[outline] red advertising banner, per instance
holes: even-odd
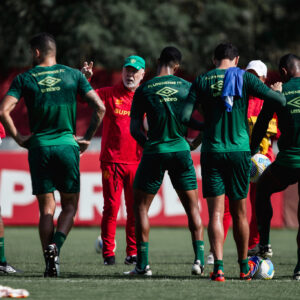
[[[34,195],[32,195],[31,182],[26,152],[0,152],[0,200],[2,216],[6,225],[34,225],[38,224],[39,215],[38,204]],[[88,152],[82,156],[80,165],[81,173],[81,190],[78,210],[75,221],[75,225],[99,225],[101,221],[101,217],[103,205],[103,198],[100,167],[99,160],[99,154]],[[167,174],[166,174],[161,188],[155,198],[150,209],[149,213],[151,225],[162,226],[187,226],[187,219],[184,210],[173,187]],[[204,226],[208,225],[208,214],[206,202],[202,195],[200,160],[200,153],[193,153],[193,159],[198,179],[200,211]],[[284,226],[283,217],[283,193],[273,194],[272,203],[274,212],[271,226],[280,227]],[[124,198],[122,201],[118,217],[118,225],[124,225],[126,220],[126,209],[124,203]],[[55,219],[60,211],[60,204],[59,193],[55,193],[57,206]],[[251,216],[250,202],[248,198],[248,218]]]

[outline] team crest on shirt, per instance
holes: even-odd
[[[163,97],[162,98],[160,101],[161,102],[177,101],[178,99],[175,97],[170,97],[179,92],[177,90],[169,87],[165,87],[156,92],[156,94],[157,94]]]
[[[210,86],[211,90],[212,90],[213,94],[214,97],[221,96],[223,87],[223,80],[220,80]]]
[[[122,105],[123,101],[124,100],[119,99],[115,99],[115,104],[118,105]]]
[[[300,97],[296,97],[298,98],[295,98],[291,100],[288,102],[287,103],[287,104],[292,106],[294,107],[296,107],[289,112],[292,114],[296,114],[300,113]]]
[[[110,172],[107,170],[103,170],[102,174],[103,178],[103,179],[108,180],[110,176]]]
[[[46,86],[46,88],[41,88],[41,92],[43,93],[48,92],[59,91],[60,89],[60,87],[59,86],[55,87],[55,85],[61,81],[61,79],[49,76],[48,76],[37,83],[41,86]]]

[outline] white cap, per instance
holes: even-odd
[[[267,66],[260,60],[253,60],[251,61],[250,61],[246,68],[246,70],[250,70],[250,69],[255,71],[256,72],[258,76],[262,76],[267,77]]]

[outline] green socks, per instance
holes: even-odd
[[[195,260],[199,260],[202,266],[204,266],[205,262],[204,255],[204,241],[198,240],[194,241],[193,242],[193,247],[195,255]]]
[[[243,260],[242,260],[239,262],[240,266],[240,272],[246,274],[248,273],[250,269],[249,266],[248,262],[248,258],[247,258]]]
[[[145,269],[145,267],[149,264],[148,262],[148,258],[149,242],[141,242],[137,244],[137,267],[140,269]]]
[[[54,236],[53,241],[56,245],[58,249],[58,253],[60,253],[60,250],[62,246],[66,239],[66,235],[64,233],[60,232],[55,232]]]
[[[0,240],[0,263],[5,263],[6,261],[4,249],[4,237],[1,237]]]
[[[215,274],[219,271],[217,270],[222,270],[220,271],[224,272],[223,264],[223,260],[215,260],[214,265],[214,271],[213,271]]]

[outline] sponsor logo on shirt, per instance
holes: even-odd
[[[118,105],[122,105],[123,101],[124,100],[119,99],[115,99],[115,104]]]
[[[114,111],[115,114],[125,116],[130,116],[130,111],[121,109],[119,108],[115,108]]]
[[[37,83],[41,86],[45,86],[48,88],[41,88],[41,92],[43,93],[48,92],[59,91],[60,89],[60,87],[55,87],[55,85],[61,81],[61,79],[49,76],[48,76]]]
[[[164,98],[159,101],[162,102],[166,102],[173,101],[177,101],[177,98],[175,97],[169,97],[171,96],[179,92],[178,91],[178,90],[168,87],[164,87],[155,93],[163,97]]]
[[[210,86],[211,90],[212,90],[212,94],[214,97],[221,96],[223,87],[223,80],[220,80]]]
[[[300,97],[296,97],[298,98],[295,98],[287,102],[287,104],[293,106],[297,108],[298,109],[293,109],[290,111],[292,115],[293,114],[300,113]]]
[[[102,173],[103,179],[108,180],[110,176],[110,172],[107,170],[103,170]]]

